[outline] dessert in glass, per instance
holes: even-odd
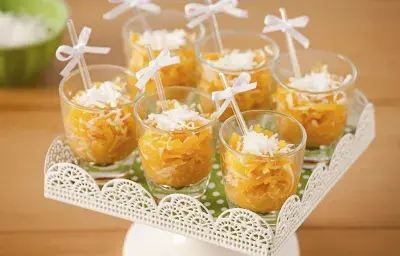
[[[225,74],[229,83],[231,83],[243,72],[248,72],[251,76],[251,82],[257,82],[257,88],[235,96],[240,109],[244,111],[254,109],[269,109],[272,107],[271,102],[271,95],[274,90],[273,81],[270,71],[271,62],[276,59],[279,53],[278,47],[273,40],[263,35],[242,31],[221,31],[220,33],[225,48],[222,54],[215,48],[215,35],[209,35],[198,41],[196,45],[196,55],[199,61],[199,70],[197,86],[201,90],[209,94],[215,91],[219,91],[224,89],[223,85],[217,74],[221,72]],[[233,114],[233,110],[229,107],[219,119],[223,121]]]
[[[326,51],[320,50],[306,50],[297,52],[299,63],[303,73],[302,77],[298,78],[294,78],[288,54],[282,54],[273,65],[272,72],[278,84],[275,100],[274,109],[279,112],[292,116],[300,122],[304,127],[307,133],[307,141],[305,159],[310,167],[314,166],[316,162],[325,161],[329,161],[333,152],[335,145],[342,135],[346,126],[355,86],[354,83],[357,76],[357,71],[353,63],[347,58],[341,55]],[[287,131],[290,133],[290,126]]]
[[[82,79],[79,70],[74,71],[63,79],[60,84],[59,90],[66,140],[72,151],[79,160],[79,165],[86,169],[96,180],[100,181],[109,179],[126,177],[128,172],[122,163],[130,156],[137,146],[135,131],[135,121],[133,115],[133,109],[136,90],[132,90],[133,86],[128,86],[130,80],[134,77],[133,73],[122,67],[110,65],[93,65],[88,67],[88,71],[93,82],[93,86],[86,91]]]
[[[223,182],[228,202],[231,208],[238,207],[248,209],[263,216],[270,224],[274,224],[279,210],[288,198],[296,193],[302,168],[305,145],[307,135],[299,122],[293,118],[283,114],[264,110],[252,110],[241,113],[250,131],[241,136],[241,131],[235,116],[228,118],[222,125],[219,133],[221,164],[223,176]],[[291,133],[282,132],[281,126],[288,126],[292,128]]]
[[[136,102],[134,115],[137,121],[138,133],[138,146],[146,179],[151,192],[155,197],[160,198],[173,193],[180,193],[189,195],[197,198],[204,194],[208,183],[214,158],[218,120],[212,116],[215,111],[215,104],[209,96],[195,88],[180,86],[173,86],[164,88],[166,97],[165,110],[162,109],[156,92],[142,95]]]
[[[153,50],[153,55],[157,57],[162,50],[169,50],[172,56],[180,56],[180,64],[176,64],[165,68],[159,71],[163,86],[194,86],[196,81],[196,64],[197,62],[194,51],[194,45],[197,40],[203,37],[204,33],[204,27],[200,24],[196,29],[190,30],[186,28],[187,21],[183,13],[177,11],[167,10],[162,10],[159,15],[143,14],[142,20],[140,17],[134,17],[126,22],[123,28],[123,36],[127,66],[131,70],[135,73],[149,65],[149,59],[145,45],[150,45]],[[146,86],[146,91],[155,91],[156,87],[154,80],[151,80]],[[146,19],[148,30],[143,25],[143,18]],[[133,82],[135,84],[136,78]]]

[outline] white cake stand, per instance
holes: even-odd
[[[157,256],[161,255],[166,256],[235,256],[243,256],[243,254],[210,244],[166,231],[141,224],[132,224],[125,238],[123,250],[123,256]],[[289,239],[285,245],[276,256],[299,256],[300,254],[298,242],[296,235],[295,235]]]

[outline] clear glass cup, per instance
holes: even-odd
[[[302,168],[305,145],[307,135],[303,127],[298,121],[291,117],[283,114],[265,110],[251,110],[242,113],[248,127],[260,127],[261,132],[273,134],[277,133],[279,140],[283,140],[287,143],[293,144],[293,150],[288,153],[274,156],[260,156],[242,152],[238,150],[237,145],[241,138],[241,131],[235,116],[230,117],[223,123],[219,132],[221,165],[223,176],[223,182],[228,202],[231,208],[239,207],[247,209],[257,213],[268,221],[272,226],[276,221],[277,214],[288,197],[296,193]]]
[[[150,113],[160,113],[161,109],[157,107],[158,97],[156,93],[142,95],[136,103],[134,115],[137,122],[137,127],[138,145],[145,176],[151,192],[155,197],[160,198],[173,193],[177,193],[186,194],[197,198],[204,194],[209,180],[215,153],[216,143],[216,135],[218,131],[219,123],[217,119],[213,119],[207,124],[192,130],[174,131],[169,131],[163,130],[147,125],[145,121]],[[196,110],[201,113],[208,114],[214,113],[216,109],[213,101],[209,96],[195,88],[182,86],[173,86],[165,88],[165,91],[167,100],[176,99],[179,103],[189,105],[196,104]]]
[[[331,157],[336,144],[341,137],[346,126],[355,86],[355,81],[357,77],[357,71],[355,65],[346,57],[329,51],[309,49],[297,51],[300,66],[303,74],[309,73],[319,66],[327,64],[329,73],[342,77],[352,74],[352,78],[348,84],[333,90],[321,92],[312,92],[299,90],[288,85],[289,78],[294,77],[289,56],[287,53],[281,54],[272,67],[272,73],[278,85],[275,99],[274,110],[294,117],[303,125],[307,133],[307,141],[305,159],[308,167],[313,168],[317,162],[329,161]]]
[[[113,81],[118,84],[126,84],[126,90],[123,95],[133,99],[128,103],[111,108],[103,109],[78,105],[72,98],[77,94],[85,90],[79,70],[76,70],[62,80],[59,89],[60,100],[66,140],[71,149],[79,160],[79,165],[85,169],[100,183],[109,179],[126,177],[129,171],[124,168],[123,162],[130,156],[137,146],[137,142],[135,132],[135,121],[133,115],[133,109],[135,96],[137,92],[129,82],[135,74],[122,67],[110,65],[93,65],[88,67],[89,73],[94,84],[109,81]]]
[[[242,111],[257,109],[271,109],[272,105],[271,96],[275,89],[270,71],[270,66],[273,60],[277,58],[279,54],[279,49],[275,41],[263,35],[244,31],[236,31],[222,30],[221,36],[224,46],[226,52],[229,53],[233,50],[238,50],[242,52],[250,50],[257,55],[254,59],[257,64],[254,68],[249,69],[237,70],[216,67],[212,60],[217,60],[223,56],[216,47],[214,35],[208,35],[196,43],[196,55],[200,63],[199,68],[198,80],[197,85],[199,89],[209,94],[215,91],[219,91],[224,89],[223,85],[217,73],[223,72],[226,75],[228,82],[232,83],[242,72],[248,72],[251,76],[251,82],[257,82],[257,88],[253,90],[242,93],[235,96],[239,106]],[[229,107],[221,117],[220,120],[223,121],[233,115],[233,110]]]
[[[142,14],[149,26],[152,30],[165,30],[172,31],[176,29],[181,29],[185,31],[187,36],[185,45],[177,49],[169,49],[172,56],[179,56],[181,63],[164,68],[159,71],[162,80],[163,86],[194,86],[196,81],[196,72],[197,62],[194,51],[195,42],[203,37],[205,33],[204,26],[201,25],[191,30],[186,27],[187,20],[184,13],[172,10],[162,10],[160,14],[156,15],[152,14]],[[146,31],[143,26],[142,20],[138,17],[133,17],[126,22],[123,27],[123,37],[127,67],[135,73],[149,65],[149,59],[146,46],[138,43],[139,37]],[[151,80],[146,86],[146,91],[156,91],[156,86],[154,80]],[[154,56],[157,57],[161,50],[152,49]]]

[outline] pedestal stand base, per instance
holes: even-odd
[[[243,254],[210,244],[166,231],[141,224],[132,224],[126,236],[123,251],[123,256],[157,256],[161,255],[166,256],[235,256],[243,256]],[[300,256],[299,247],[296,235],[294,235],[285,245],[276,256]]]

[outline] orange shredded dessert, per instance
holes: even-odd
[[[106,165],[122,160],[129,156],[137,146],[137,142],[135,136],[135,121],[132,113],[134,108],[129,104],[132,100],[130,95],[124,95],[124,85],[119,82],[108,82],[95,83],[93,87],[85,91],[80,91],[75,94],[71,100],[74,105],[67,106],[65,110],[67,111],[64,117],[66,119],[64,123],[68,143],[75,155],[79,157],[83,161]]]
[[[150,32],[145,32],[144,34],[134,33],[131,36],[131,43],[134,46],[129,46],[130,56],[128,62],[129,68],[135,73],[149,65],[149,58],[146,49],[146,44],[150,43],[152,46],[154,56],[158,56],[163,49],[169,49],[172,55],[180,57],[180,62],[181,63],[166,67],[159,71],[163,85],[164,86],[195,86],[196,78],[196,59],[193,45],[195,41],[195,36],[187,33],[183,30],[175,30],[170,32],[165,30],[157,30]],[[146,91],[148,92],[156,90],[156,85],[154,80],[150,80],[146,86]],[[131,82],[136,83],[136,81]]]
[[[328,73],[327,66],[323,66],[302,78],[296,80],[292,79],[288,88],[279,87],[276,94],[276,111],[292,116],[300,122],[304,127],[307,133],[307,147],[315,147],[323,145],[329,145],[336,142],[340,137],[346,125],[348,116],[348,96],[346,92],[342,90],[337,90],[343,83],[345,79]],[[299,88],[302,92],[291,89],[291,87],[295,88]],[[289,133],[291,128],[287,127]]]
[[[181,188],[200,183],[207,178],[210,173],[214,154],[212,127],[208,126],[203,129],[197,129],[210,122],[210,116],[199,114],[195,109],[195,105],[190,106],[182,105],[175,100],[167,102],[167,110],[159,114],[150,114],[145,123],[151,128],[145,129],[144,133],[139,140],[139,146],[142,163],[146,177],[157,184],[177,188]],[[161,131],[152,128],[162,129]]]
[[[296,93],[284,88],[279,88],[277,95],[278,102],[276,111],[292,116],[303,125],[307,133],[307,147],[314,147],[322,145],[329,145],[337,141],[340,137],[347,123],[348,107],[346,104],[338,104],[332,94],[322,99],[318,99],[302,98]],[[292,97],[292,102],[287,98]],[[290,131],[291,127],[288,127],[288,131]]]
[[[218,74],[219,70],[228,71],[225,74],[228,81],[233,81],[239,76],[242,71],[247,71],[251,76],[251,83],[257,82],[257,88],[253,90],[242,93],[235,96],[239,106],[242,111],[258,109],[267,109],[271,108],[272,77],[268,68],[257,68],[263,65],[266,61],[265,53],[261,50],[241,52],[237,50],[231,50],[222,55],[219,53],[205,53],[203,56],[207,63],[202,63],[199,68],[200,70],[200,79],[198,83],[198,88],[203,91],[209,94],[215,91],[220,91],[224,89],[222,82],[219,78]],[[221,122],[225,120],[229,117],[233,115],[233,110],[229,107],[220,118]],[[248,71],[254,69],[254,72]]]
[[[288,197],[295,193],[298,185],[300,171],[291,158],[283,156],[292,150],[293,145],[288,144],[283,140],[278,140],[277,135],[268,130],[264,130],[260,125],[256,125],[253,130],[242,137],[235,133],[233,133],[229,141],[230,147],[242,153],[240,154],[227,150],[221,154],[221,159],[225,190],[228,198],[232,203],[240,207],[259,213],[268,213],[280,209]]]

